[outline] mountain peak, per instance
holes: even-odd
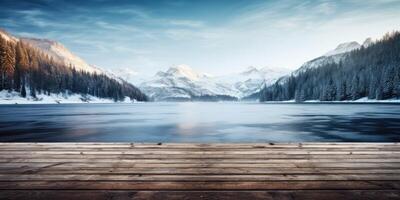
[[[15,37],[10,34],[4,30],[2,29],[0,29],[0,37],[4,38],[6,41],[15,43],[16,42],[18,41],[18,38]]]
[[[89,72],[90,73],[96,73],[101,74],[104,72],[103,71],[97,68],[92,66],[87,63],[82,59],[74,54],[70,51],[62,44],[56,41],[51,40],[47,39],[29,38],[21,38],[21,41],[30,45],[31,46],[48,55],[57,61],[58,61],[68,66],[70,65],[74,67],[76,70]]]
[[[192,68],[187,65],[181,64],[182,65],[178,65],[170,67],[169,70],[185,71],[194,71]]]
[[[25,37],[18,38],[12,35],[1,29],[0,30],[0,36],[10,42],[15,42],[21,41],[25,43],[43,53],[53,58],[54,60],[64,64],[67,66],[73,66],[75,69],[92,73],[100,73],[98,74],[104,73],[99,68],[93,67],[88,64],[82,59],[75,55],[59,42],[47,39],[31,38],[23,38]]]
[[[21,38],[22,41],[26,43],[30,44],[41,50],[47,50],[57,49],[61,49],[64,51],[68,51],[67,48],[60,43],[52,40],[47,39],[35,38]]]
[[[179,77],[183,77],[187,78],[191,80],[198,80],[206,75],[199,73],[190,67],[186,65],[178,65],[169,68],[166,73],[170,75],[176,76]]]
[[[255,67],[251,66],[247,67],[242,73],[241,71],[241,74],[246,75],[248,75],[254,73],[258,73],[259,71],[260,70]]]
[[[368,38],[363,42],[362,46],[366,48],[366,47],[370,47],[369,46],[374,43],[373,42],[372,38],[368,37],[370,38]]]
[[[356,49],[360,48],[361,46],[358,42],[354,41],[352,42],[348,42],[339,44],[334,50],[328,52],[323,56],[331,56],[344,53],[349,52]]]

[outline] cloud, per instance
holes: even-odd
[[[31,17],[44,16],[45,14],[46,13],[40,10],[34,9],[30,10],[19,10],[14,12],[19,15],[23,15],[29,17]]]
[[[121,32],[126,32],[130,33],[135,32],[141,32],[142,30],[142,29],[135,27],[137,26],[124,24],[110,23],[102,21],[95,21],[94,24],[97,25],[98,28],[104,29]]]
[[[167,22],[169,25],[176,26],[186,27],[193,28],[198,28],[206,26],[204,25],[206,24],[202,21],[186,20],[167,20]]]
[[[335,13],[336,9],[336,4],[330,1],[327,1],[323,2],[315,6],[316,12],[319,13],[327,15]]]
[[[222,37],[222,34],[216,29],[211,28],[199,30],[195,30],[183,29],[176,28],[172,29],[168,29],[164,32],[168,38],[175,40],[213,40],[218,39]]]
[[[132,6],[128,8],[124,8],[116,6],[110,8],[105,11],[106,13],[115,14],[126,15],[130,17],[137,17],[145,19],[151,18],[149,12],[141,8],[137,7],[132,7]]]

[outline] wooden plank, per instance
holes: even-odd
[[[162,199],[179,200],[183,199],[198,200],[210,199],[231,200],[254,199],[263,199],[267,200],[278,199],[284,200],[301,199],[319,199],[322,197],[326,200],[338,200],[336,199],[347,200],[362,199],[367,196],[370,199],[378,199],[395,200],[400,198],[400,191],[396,190],[350,190],[352,191],[344,190],[340,191],[336,190],[321,190],[309,191],[305,190],[285,191],[239,191],[206,191],[202,192],[196,191],[136,191],[121,190],[123,191],[105,190],[96,191],[90,190],[42,190],[38,191],[26,190],[6,190],[4,191],[0,191],[0,199],[19,200],[25,200],[27,196],[31,200],[54,199],[60,200],[73,199],[90,200],[94,199],[101,200],[117,199],[120,200],[124,199],[145,200],[158,200]]]
[[[192,164],[213,163],[226,164],[234,164],[239,163],[256,164],[279,163],[355,163],[400,163],[400,158],[393,159],[384,159],[380,158],[372,159],[360,159],[356,158],[350,159],[343,158],[329,159],[288,159],[290,158],[282,159],[258,159],[260,160],[240,158],[234,159],[209,159],[205,160],[199,159],[139,159],[112,158],[105,159],[81,158],[68,159],[62,158],[49,158],[26,158],[0,159],[0,163],[58,163],[62,162],[75,163],[122,163],[143,164],[147,163],[158,164],[177,164],[181,163]]]
[[[396,190],[400,190],[400,181],[277,181],[237,182],[239,181],[231,182],[158,182],[155,181],[151,182],[118,181],[17,181],[11,182],[0,182],[0,190],[16,190],[14,189],[44,190],[48,189],[55,190],[82,190],[86,189],[95,190],[172,190],[383,190],[387,189]]]
[[[185,182],[189,181],[196,182],[203,182],[207,181],[214,182],[239,181],[239,182],[254,181],[291,181],[289,180],[298,181],[314,181],[323,180],[327,181],[338,180],[369,180],[367,181],[376,180],[387,180],[400,181],[400,174],[325,174],[321,175],[313,174],[300,175],[284,174],[256,175],[228,175],[230,176],[222,175],[149,175],[145,174],[133,175],[97,174],[91,174],[87,175],[83,174],[70,174],[66,175],[50,174],[23,174],[19,175],[11,174],[0,174],[0,181],[78,181],[82,180],[103,181],[150,181]]]
[[[43,153],[50,154],[47,152],[54,152],[54,154],[63,154],[65,151],[65,154],[79,154],[87,152],[89,153],[96,152],[103,154],[107,154],[107,152],[114,152],[110,154],[116,155],[116,153],[121,154],[128,154],[132,152],[137,152],[134,154],[181,154],[184,152],[188,154],[199,154],[197,153],[206,154],[308,154],[318,152],[326,152],[322,154],[350,154],[356,152],[362,152],[362,154],[366,154],[370,153],[375,154],[383,154],[381,152],[392,152],[395,154],[400,154],[400,149],[386,148],[375,149],[365,148],[352,148],[330,149],[326,148],[310,149],[301,148],[301,149],[238,149],[194,149],[138,149],[132,148],[120,149],[122,148],[116,149],[111,148],[107,149],[74,148],[70,148],[60,149],[45,148],[35,149],[11,149],[9,148],[0,150],[0,156],[12,154],[20,155],[27,154],[38,154]],[[244,153],[237,153],[242,152]]]
[[[194,155],[198,154],[207,155],[217,154],[234,155],[242,155],[244,156],[250,154],[265,154],[288,155],[345,155],[349,154],[354,155],[358,154],[365,155],[392,155],[390,154],[400,155],[400,151],[302,151],[304,150],[279,151],[273,150],[275,151],[188,151],[168,151],[160,150],[154,151],[150,150],[144,151],[146,150],[137,151],[139,150],[115,151],[53,151],[49,151],[43,150],[45,151],[0,151],[0,154],[7,155],[12,154],[19,155],[23,154],[28,155],[32,155],[36,154],[43,155],[75,155],[82,154],[99,155],[103,154],[114,155],[136,155],[159,154],[157,155],[167,154],[169,155],[174,154],[178,155],[185,154],[185,155],[189,154]]]
[[[71,168],[49,167],[44,168],[19,168],[0,170],[0,174],[12,174],[16,175],[23,174],[109,174],[132,175],[160,175],[164,174],[183,175],[240,175],[244,174],[251,175],[285,174],[287,175],[310,174],[322,175],[345,174],[398,174],[400,169],[379,169],[381,168],[373,169],[346,169],[330,168],[326,169],[304,168],[295,169],[297,168],[200,168],[196,169],[190,168],[121,168]]]
[[[353,162],[343,163],[322,163],[318,162],[300,163],[257,163],[253,164],[233,163],[225,164],[227,163],[206,163],[208,162],[200,163],[165,163],[161,164],[155,163],[113,163],[98,163],[94,162],[76,163],[63,162],[55,163],[50,162],[46,163],[42,162],[40,163],[20,162],[16,163],[1,163],[0,168],[20,167],[29,166],[40,167],[56,165],[66,167],[94,167],[92,168],[101,167],[117,167],[124,168],[122,167],[130,168],[134,167],[143,168],[171,167],[182,168],[241,168],[245,167],[266,168],[280,168],[284,167],[299,168],[400,168],[400,163],[357,163]]]
[[[389,155],[361,155],[359,154],[355,155],[351,154],[341,155],[330,154],[324,155],[289,155],[257,154],[249,154],[245,156],[241,155],[231,155],[217,154],[209,155],[193,154],[195,155],[187,154],[181,154],[177,155],[171,154],[165,154],[159,155],[155,154],[127,155],[120,155],[98,154],[91,155],[89,154],[60,154],[56,155],[47,155],[44,157],[51,159],[55,158],[72,159],[78,159],[82,158],[91,159],[198,159],[202,160],[223,159],[250,159],[257,160],[280,159],[400,159],[400,155],[393,154]],[[43,155],[37,154],[8,154],[6,155],[0,155],[0,159],[6,159],[43,158]]]

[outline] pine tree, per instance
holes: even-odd
[[[371,99],[377,99],[400,98],[400,32],[394,32],[387,35],[381,40],[368,47],[347,53],[338,64],[328,60],[327,63],[315,68],[311,68],[304,70],[292,77],[279,80],[274,84],[264,88],[259,99],[265,101],[276,101],[282,99],[290,98],[299,101],[313,99],[328,100],[326,101],[337,100],[355,100],[363,97],[367,97]],[[296,89],[287,89],[292,87]]]
[[[37,98],[36,93],[36,92],[35,88],[31,86],[30,89],[30,96],[34,98]]]
[[[393,94],[394,86],[394,78],[395,80],[394,68],[392,67],[386,67],[383,76],[382,84],[383,82],[383,98],[386,99],[391,98]]]
[[[29,89],[29,95],[36,99],[36,94],[67,93],[75,93],[85,95],[91,95],[106,98],[115,99],[115,101],[120,101],[127,97],[141,101],[147,101],[147,96],[134,86],[124,81],[120,82],[103,74],[94,74],[82,71],[77,71],[71,66],[67,66],[63,63],[57,62],[51,57],[40,52],[35,49],[23,44],[21,41],[16,43],[8,42],[2,37],[0,37],[0,90],[6,89],[20,91],[21,96],[27,97],[27,86]]]
[[[25,98],[27,94],[26,95],[26,90],[25,85],[22,85],[21,94],[21,96]]]
[[[1,82],[2,87],[0,88],[11,90],[12,88],[13,78],[15,66],[15,54],[13,46],[9,43],[3,39],[2,44],[0,48],[1,52],[0,53],[0,61],[1,61],[0,65],[2,66],[1,70],[2,84]]]
[[[397,98],[398,100],[400,97],[400,72],[399,74],[400,70],[398,69],[396,70],[399,70],[395,73],[393,81],[394,85],[393,90],[393,97]]]
[[[28,59],[25,51],[23,46],[21,42],[18,42],[15,49],[15,64],[14,83],[14,87],[16,91],[20,91],[21,86],[21,82],[25,80],[22,79],[25,79],[25,74],[28,67]]]
[[[347,98],[346,93],[346,82],[343,81],[343,82],[339,84],[338,91],[336,95],[336,100],[341,101],[346,99]]]

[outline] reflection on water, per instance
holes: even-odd
[[[392,104],[271,104],[249,103],[146,103],[144,104],[107,104],[95,105],[91,104],[65,105],[0,105],[0,141],[23,141],[38,142],[42,141],[51,142],[61,141],[126,142],[294,142],[317,141],[338,141],[359,142],[363,141],[400,142],[400,105]]]

